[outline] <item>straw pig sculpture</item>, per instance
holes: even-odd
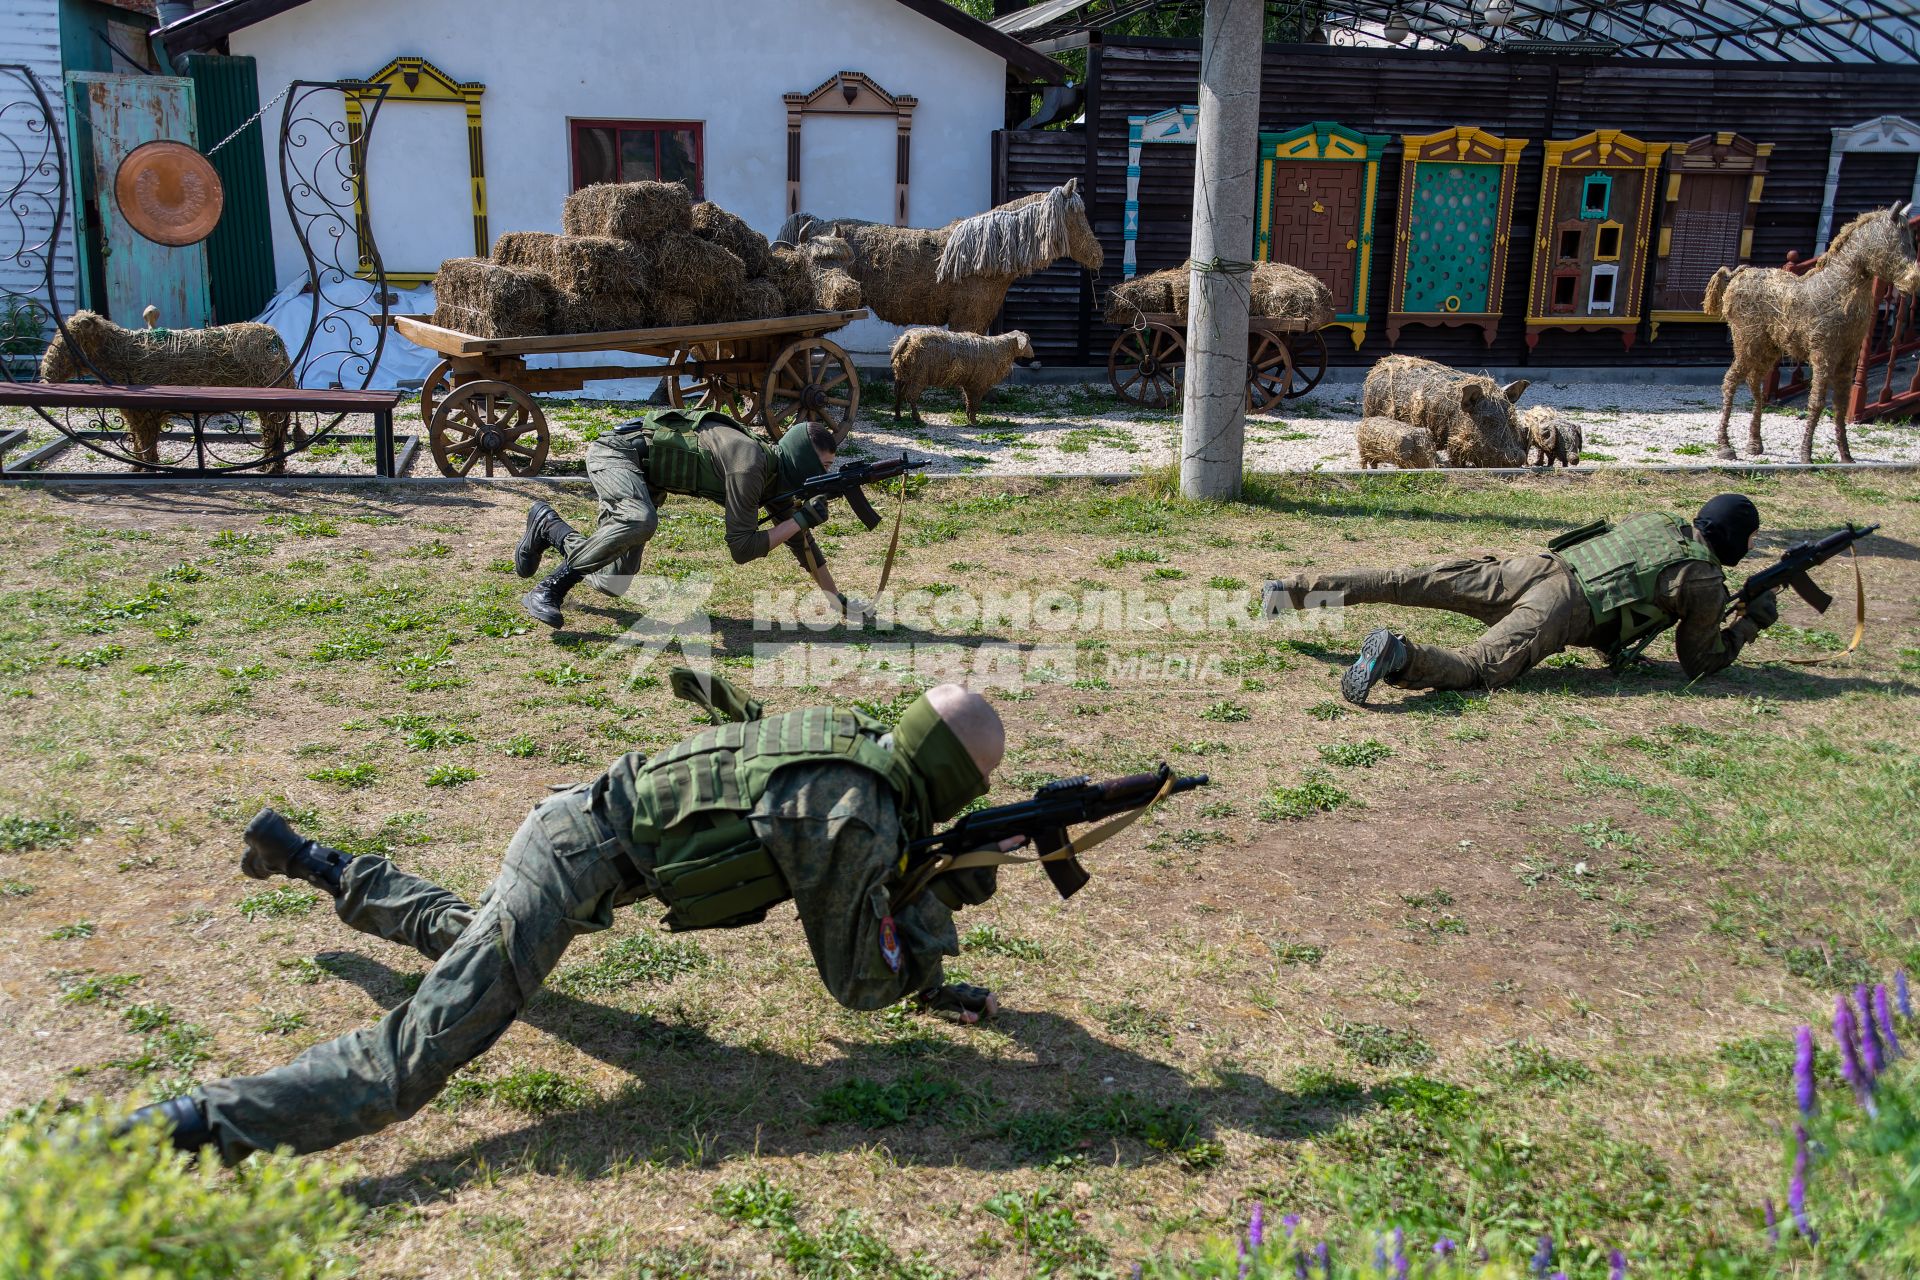
[[[1488,376],[1465,374],[1435,362],[1409,356],[1388,356],[1374,365],[1363,386],[1362,416],[1392,418],[1429,430],[1435,447],[1446,452],[1449,467],[1520,467],[1526,464],[1526,445],[1514,419],[1514,404],[1530,384],[1523,379],[1499,388]]]
[[[894,416],[898,419],[903,399],[909,407],[915,424],[921,423],[918,402],[922,393],[931,386],[958,390],[964,398],[968,425],[976,425],[976,410],[989,391],[1007,377],[1016,358],[1031,357],[1033,353],[1028,335],[1021,331],[985,336],[952,332],[935,328],[915,328],[902,335],[891,348],[891,359],[895,388]]]
[[[1562,467],[1579,465],[1584,442],[1584,433],[1580,425],[1551,407],[1536,406],[1521,410],[1518,415],[1519,427],[1528,447],[1528,465],[1550,466],[1557,461]]]
[[[1385,462],[1401,469],[1430,469],[1439,466],[1431,432],[1394,419],[1379,417],[1363,417],[1356,427],[1356,440],[1362,469],[1373,469]]]
[[[1031,195],[937,229],[914,229],[848,219],[822,220],[804,212],[790,216],[776,239],[798,245],[816,235],[844,237],[853,251],[847,271],[859,285],[863,304],[884,322],[906,325],[942,325],[955,330],[984,334],[1001,307],[1012,282],[1067,256],[1097,274],[1105,258],[1088,218],[1076,179],[1048,191]]]
[[[110,383],[140,386],[270,387],[291,385],[291,361],[279,334],[268,324],[248,322],[199,329],[141,330],[125,329],[93,311],[79,311],[66,320],[63,332],[57,332],[42,358],[39,374],[44,382],[72,382],[85,370]],[[134,455],[142,462],[159,463],[158,442],[169,416],[165,411],[128,410],[122,412]],[[260,413],[264,449],[274,457],[265,469],[272,474],[283,473],[289,418],[286,413]],[[304,444],[305,431],[295,430],[294,445]]]
[[[1798,460],[1811,463],[1813,438],[1821,416],[1831,397],[1839,461],[1852,462],[1846,433],[1852,377],[1873,318],[1875,277],[1910,295],[1920,291],[1920,271],[1908,205],[1864,212],[1840,231],[1814,265],[1801,275],[1777,268],[1723,267],[1710,280],[1704,299],[1704,312],[1725,316],[1735,352],[1723,382],[1723,408],[1718,430],[1718,457],[1735,458],[1728,434],[1735,390],[1744,381],[1753,400],[1748,444],[1751,457],[1764,454],[1760,428],[1766,378],[1784,357],[1809,365],[1808,413]]]

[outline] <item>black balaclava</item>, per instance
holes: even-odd
[[[1728,493],[1715,496],[1702,506],[1694,521],[1694,526],[1701,539],[1723,565],[1735,565],[1747,552],[1749,540],[1760,526],[1760,516],[1753,502],[1743,494]]]

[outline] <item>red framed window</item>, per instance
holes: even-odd
[[[658,180],[685,182],[696,200],[703,199],[702,125],[698,122],[587,119],[570,121],[573,167],[573,190],[592,184]]]

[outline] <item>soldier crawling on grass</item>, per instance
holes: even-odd
[[[506,1031],[577,936],[610,928],[613,910],[652,896],[666,904],[671,929],[730,928],[756,923],[781,902],[794,902],[818,973],[832,995],[846,1007],[873,1011],[911,996],[923,1008],[969,1024],[997,1011],[993,995],[982,988],[944,982],[942,956],[959,954],[952,912],[986,901],[998,887],[993,865],[936,874],[920,897],[900,890],[906,846],[984,794],[1006,748],[1002,721],[984,697],[954,684],[929,689],[891,727],[855,711],[811,708],[770,716],[725,680],[675,671],[674,692],[714,713],[715,726],[651,758],[628,753],[593,780],[549,797],[534,808],[508,846],[500,872],[476,906],[378,856],[351,857],[300,835],[276,811],[264,810],[246,827],[241,869],[256,880],[278,875],[302,880],[330,894],[347,926],[416,949],[434,962],[415,993],[378,1023],[313,1047],[289,1065],[256,1076],[216,1081],[136,1113],[130,1124],[158,1118],[183,1151],[215,1146],[227,1161],[283,1146],[302,1153],[326,1149],[413,1116]]]
[[[1325,601],[1346,604],[1384,603],[1447,610],[1476,619],[1490,627],[1475,643],[1457,651],[1419,644],[1387,628],[1372,629],[1342,680],[1342,696],[1363,705],[1377,682],[1409,689],[1494,689],[1510,684],[1545,658],[1576,645],[1599,649],[1614,665],[1630,659],[1662,632],[1677,625],[1676,652],[1684,672],[1693,679],[1719,671],[1778,617],[1776,592],[1761,593],[1730,625],[1721,625],[1729,602],[1723,569],[1747,555],[1759,526],[1759,512],[1745,495],[1722,494],[1705,503],[1691,523],[1663,513],[1639,513],[1614,524],[1600,520],[1551,540],[1545,553],[1500,559],[1490,556],[1455,559],[1427,567],[1300,575],[1266,583],[1262,609],[1270,617]]]
[[[545,500],[533,503],[514,556],[516,573],[531,579],[549,549],[560,552],[563,562],[522,598],[529,615],[553,629],[563,625],[562,605],[568,592],[583,579],[608,595],[622,595],[639,568],[644,547],[657,530],[659,495],[673,493],[710,499],[725,508],[725,542],[736,565],[767,556],[773,548],[786,543],[816,582],[844,612],[848,608],[810,531],[828,518],[824,502],[797,505],[777,498],[832,468],[839,445],[830,429],[820,423],[795,423],[774,447],[758,441],[736,420],[720,412],[670,409],[653,412],[608,432],[590,444],[585,465],[600,506],[592,534],[577,532]],[[771,530],[759,528],[762,508],[774,518]]]

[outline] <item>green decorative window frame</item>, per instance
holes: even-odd
[[[364,127],[367,101],[382,102],[388,110],[395,102],[456,103],[464,105],[468,133],[475,257],[486,257],[490,252],[482,140],[481,101],[485,86],[479,83],[458,82],[422,56],[400,56],[364,80],[349,82],[344,107],[352,171],[350,177],[358,243],[363,246],[372,243],[367,190]],[[437,273],[437,263],[431,270],[385,270],[386,280],[397,289],[412,289],[431,282]],[[375,264],[363,251],[356,272],[363,278],[372,278]]]
[[[1387,326],[1388,345],[1396,344],[1403,328],[1412,324],[1478,327],[1487,346],[1495,342],[1505,284],[1510,233],[1509,229],[1520,157],[1530,140],[1498,136],[1473,126],[1458,126],[1430,134],[1401,136],[1403,152],[1396,247]],[[1407,282],[1414,237],[1420,228],[1415,215],[1415,196],[1423,165],[1475,164],[1497,166],[1500,174],[1486,287],[1487,310],[1472,313],[1461,309],[1456,298],[1440,312],[1405,310]]]
[[[1380,162],[1390,136],[1363,133],[1337,123],[1320,120],[1283,133],[1261,133],[1255,257],[1259,261],[1270,261],[1275,167],[1279,161],[1301,161],[1364,164],[1359,228],[1354,238],[1355,270],[1353,297],[1335,299],[1337,313],[1334,326],[1348,328],[1355,350],[1363,344],[1369,320],[1368,304]]]
[[[1588,220],[1605,221],[1609,219],[1613,182],[1611,175],[1597,173],[1587,175],[1582,184],[1579,217]],[[1591,193],[1597,187],[1603,192],[1597,209],[1591,202]]]

